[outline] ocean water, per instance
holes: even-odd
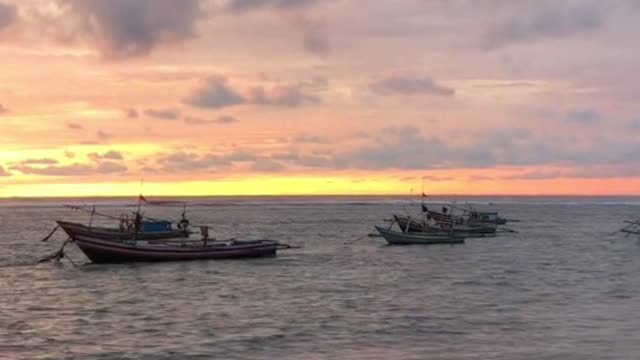
[[[79,250],[70,245],[66,253],[81,266],[75,267],[68,262],[36,264],[37,259],[56,250],[65,238],[60,231],[47,243],[39,242],[53,227],[55,218],[87,222],[90,215],[60,207],[61,200],[0,200],[0,359],[152,359],[640,359],[640,246],[638,238],[613,233],[627,221],[640,217],[640,198],[480,197],[454,199],[462,205],[466,200],[519,221],[507,225],[519,233],[469,240],[463,245],[389,247],[379,238],[364,237],[393,213],[415,212],[416,202],[402,197],[261,197],[255,198],[188,198],[187,214],[193,223],[212,225],[214,237],[270,238],[302,247],[279,252],[276,258],[246,260],[114,265],[90,265]],[[97,204],[98,211],[114,215],[135,209],[128,199],[80,199],[67,202]],[[179,219],[181,207],[144,207],[146,215]],[[431,202],[442,203],[450,199],[434,198]],[[109,220],[94,220],[108,225]]]

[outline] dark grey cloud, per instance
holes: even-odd
[[[67,128],[74,130],[82,130],[83,128],[82,124],[76,123],[71,122],[66,124]]]
[[[6,177],[11,176],[11,173],[6,170],[5,169],[1,164],[0,166],[0,177]]]
[[[0,104],[0,115],[10,112],[10,110],[6,107],[4,105]]]
[[[599,122],[601,120],[601,116],[599,112],[595,109],[583,108],[579,108],[577,109],[573,109],[567,112],[564,119],[568,122],[584,124],[591,124]]]
[[[200,0],[59,0],[69,12],[64,16],[72,16],[81,26],[73,35],[78,38],[82,38],[91,44],[99,48],[103,56],[113,59],[122,59],[146,55],[160,45],[183,42],[194,37],[196,23],[201,14]],[[63,18],[59,20],[69,23],[69,18]]]
[[[274,172],[283,171],[285,167],[281,160],[274,157],[266,156],[243,150],[237,150],[226,154],[199,154],[182,151],[177,151],[170,154],[164,154],[158,157],[156,162],[163,171],[185,171],[189,172],[196,171],[210,172],[231,169],[241,164],[245,166],[249,166],[250,170],[261,172]]]
[[[122,160],[125,158],[124,157],[121,152],[120,152],[113,150],[109,150],[109,151],[102,153],[92,152],[87,154],[87,157],[92,160],[98,162],[102,160]]]
[[[234,123],[238,121],[235,117],[226,115],[218,117],[214,119],[205,119],[197,117],[191,117],[189,116],[184,118],[184,122],[190,125],[196,125],[219,124],[229,124]]]
[[[122,173],[127,171],[127,167],[123,165],[107,161],[93,165],[77,163],[66,165],[51,165],[43,167],[39,166],[22,165],[12,166],[11,170],[19,171],[24,174],[43,175],[48,176],[82,176],[104,174]]]
[[[307,9],[314,5],[322,3],[320,0],[231,0],[226,3],[224,9],[233,14],[241,14],[253,11],[270,9],[275,10],[278,16],[283,20],[293,26],[297,33],[302,34],[302,45],[304,50],[313,54],[325,56],[328,54],[330,48],[329,39],[327,35],[327,26],[324,20],[310,17]]]
[[[517,43],[530,43],[546,38],[561,38],[593,31],[602,26],[607,15],[609,6],[608,2],[583,1],[575,3],[560,1],[558,2],[541,2],[539,7],[533,15],[523,14],[521,10],[518,14],[489,26],[484,36],[484,48],[489,49],[495,49]]]
[[[275,86],[269,89],[262,86],[255,86],[248,89],[244,95],[241,91],[232,88],[224,77],[214,76],[207,79],[198,87],[191,92],[183,101],[184,103],[195,107],[215,109],[244,104],[277,106],[288,107],[297,107],[307,104],[319,103],[322,99],[311,92],[312,90],[307,84],[303,83]]]
[[[218,76],[213,76],[206,79],[183,100],[184,103],[192,106],[204,108],[221,108],[244,103],[246,101],[242,95],[228,85],[226,78]]]
[[[144,110],[144,115],[150,117],[163,120],[176,120],[180,117],[180,113],[179,109],[174,108],[158,109],[149,108],[149,109]]]
[[[282,85],[276,86],[268,90],[261,86],[250,88],[244,102],[250,104],[289,107],[298,107],[307,104],[313,104],[320,103],[321,99],[316,95],[308,91],[304,85],[300,84],[296,84],[292,85]]]
[[[304,15],[299,15],[292,18],[292,23],[298,32],[302,34],[302,42],[304,50],[310,53],[324,56],[328,55],[330,48],[330,44],[328,36],[328,27],[325,21],[308,17]]]
[[[127,171],[128,169],[125,165],[111,161],[104,161],[100,163],[99,163],[95,169],[98,173],[103,174],[123,173]]]
[[[451,96],[455,94],[455,90],[451,88],[441,85],[434,81],[431,77],[421,74],[397,73],[383,77],[372,82],[369,86],[372,91],[385,95],[394,94],[409,95],[420,94],[442,96]]]
[[[262,160],[255,161],[251,167],[252,171],[261,172],[278,172],[283,171],[287,168],[283,164],[277,161],[270,159],[260,159]]]
[[[21,164],[32,165],[51,165],[56,164],[59,162],[55,159],[49,158],[35,158],[31,159],[27,159],[21,162]]]
[[[158,162],[165,170],[172,171],[183,171],[208,170],[227,167],[232,163],[229,160],[219,155],[211,154],[202,155],[182,151],[178,151],[170,154],[161,156],[158,160]]]
[[[11,4],[0,3],[0,31],[10,26],[15,23],[18,17],[18,12],[16,6]]]

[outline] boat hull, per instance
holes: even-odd
[[[194,245],[192,241],[187,245],[155,244],[142,244],[102,239],[79,235],[74,238],[74,242],[93,263],[103,264],[110,263],[153,262],[234,259],[245,258],[268,257],[276,256],[280,243],[268,240],[211,242],[207,245]]]
[[[102,227],[89,227],[85,225],[77,223],[64,221],[57,221],[58,225],[74,240],[77,236],[86,236],[94,238],[117,240],[130,240],[134,239],[134,233],[130,231],[124,231],[119,229]],[[170,230],[172,231],[140,232],[135,234],[135,238],[141,240],[167,239],[176,238],[185,238],[189,236],[189,232],[182,230]]]
[[[463,236],[452,234],[441,234],[419,233],[406,233],[395,231],[378,226],[375,226],[376,229],[389,245],[412,245],[419,244],[423,245],[442,244],[460,244],[464,243],[465,239]]]

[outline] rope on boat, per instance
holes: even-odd
[[[359,241],[366,238],[370,236],[370,234],[366,234],[358,238],[350,240],[345,241],[344,244],[345,245],[349,245]]]
[[[58,230],[60,226],[58,224],[49,234],[40,240],[41,242],[45,242],[49,240],[54,233]]]
[[[61,259],[66,257],[74,267],[78,266],[67,256],[65,256],[64,249],[67,244],[73,240],[69,237],[62,245],[60,249],[53,253],[38,260],[37,263],[41,263],[48,262],[52,260],[55,260],[59,262]]]

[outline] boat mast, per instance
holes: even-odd
[[[142,220],[140,212],[141,208],[142,194],[143,183],[143,179],[141,179],[140,186],[139,194],[136,212],[135,211],[134,218],[134,229],[133,240],[135,243],[137,236],[137,235],[140,229],[139,228],[142,224],[141,225]]]

